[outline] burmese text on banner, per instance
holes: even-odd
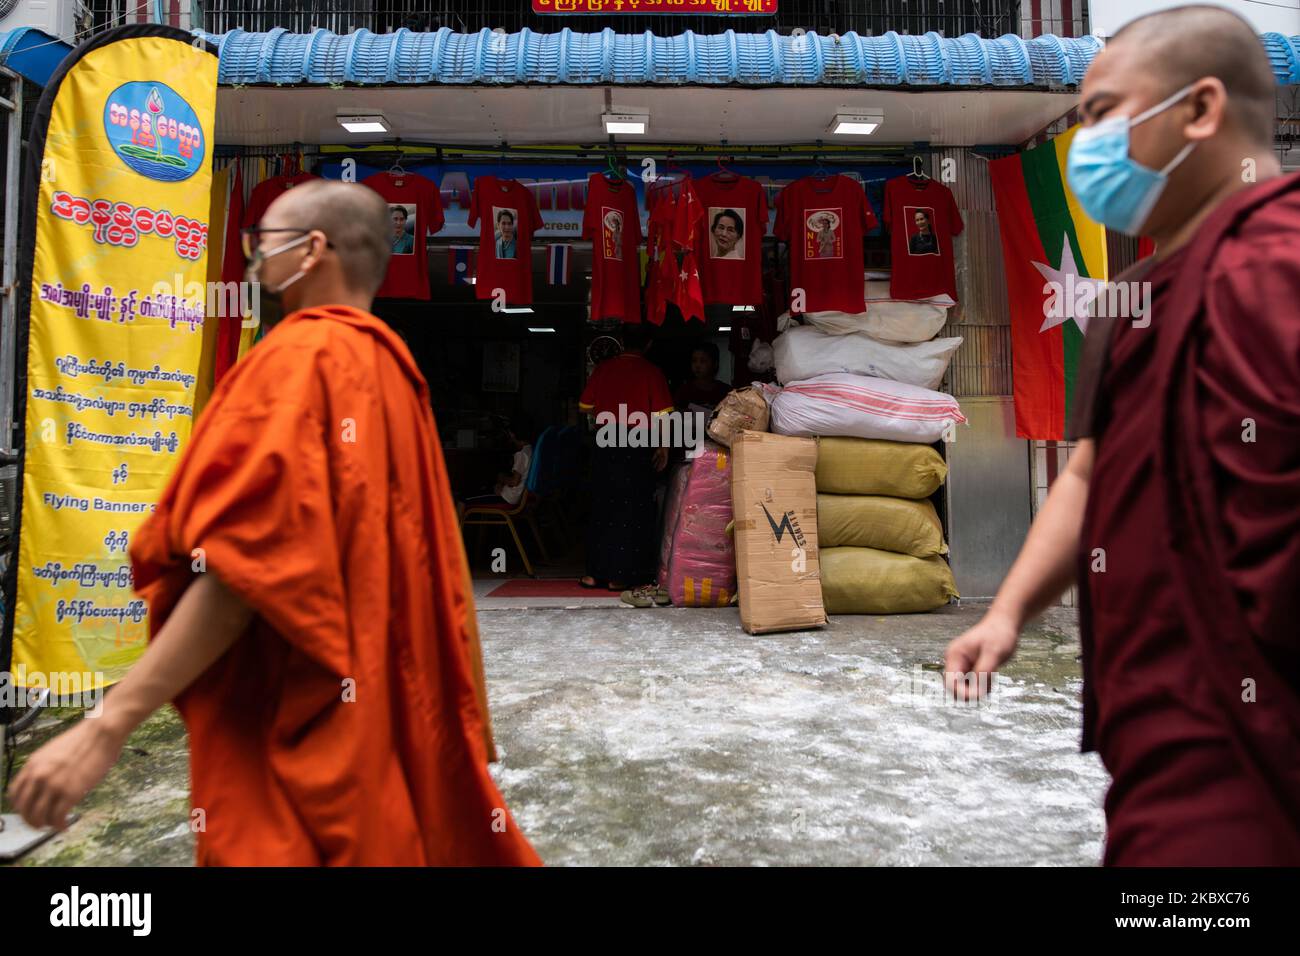
[[[80,692],[117,681],[142,650],[148,634],[147,609],[133,592],[128,546],[135,528],[152,511],[190,435],[207,305],[207,245],[217,58],[204,42],[168,26],[132,25],[98,34],[69,55],[46,88],[34,118],[20,262],[16,407],[21,452],[17,548],[4,582],[8,617],[2,656],[18,687],[61,686]]]
[[[534,13],[547,14],[707,14],[734,15],[771,15],[777,12],[778,0],[531,0]]]

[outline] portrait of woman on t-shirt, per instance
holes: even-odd
[[[908,226],[908,255],[940,255],[937,238],[933,229],[934,211],[927,207],[905,207],[905,220]]]
[[[513,208],[493,207],[493,211],[495,226],[495,253],[497,259],[516,259],[516,235],[517,213]]]
[[[807,219],[807,225],[812,232],[815,248],[806,249],[806,258],[838,258],[840,254],[838,230],[841,218],[831,211],[817,211]]]
[[[414,253],[414,220],[416,214],[414,204],[389,204],[390,219],[392,226],[392,255],[409,255]]]
[[[623,256],[622,243],[623,217],[621,212],[609,208],[605,213],[603,218],[605,257],[622,260]]]
[[[744,213],[731,208],[711,207],[709,211],[710,227],[710,257],[716,259],[743,260],[745,256],[744,237]]]

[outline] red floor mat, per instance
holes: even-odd
[[[608,597],[617,600],[620,592],[612,592],[603,588],[595,589],[583,589],[576,579],[532,579],[522,578],[506,581],[489,593],[487,597],[514,598],[542,597],[547,598],[570,598],[574,597],[593,598]]]

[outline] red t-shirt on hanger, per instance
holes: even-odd
[[[964,224],[950,189],[928,177],[918,180],[905,175],[887,181],[884,194],[884,220],[891,237],[891,269],[890,294],[892,298],[904,300],[927,298],[945,293],[957,300],[952,238],[962,232]]]
[[[687,174],[683,176],[662,177],[646,187],[645,203],[649,218],[647,242],[651,253],[669,243],[678,251],[695,249],[705,226],[705,213],[695,188],[695,181]]]
[[[626,323],[640,323],[640,271],[639,248],[641,238],[639,214],[635,186],[626,179],[612,183],[600,172],[589,176],[582,235],[593,242],[593,259],[591,319],[620,318]]]
[[[321,178],[313,173],[300,172],[295,174],[271,177],[261,182],[253,189],[243,215],[243,226],[248,227],[256,226],[273,201],[290,188],[300,183]]]
[[[384,282],[376,293],[377,297],[430,300],[430,290],[426,235],[440,231],[445,223],[439,188],[434,182],[416,172],[378,172],[361,182],[376,191],[389,204],[389,217],[392,224],[392,252]]]
[[[704,299],[706,303],[759,306],[762,302],[762,239],[767,230],[768,208],[765,188],[752,178],[738,176],[732,181],[715,173],[695,181],[696,192],[705,209],[706,225],[696,256],[702,272]]]
[[[477,299],[493,299],[495,289],[502,289],[509,305],[527,305],[533,302],[531,241],[533,235],[543,224],[534,194],[519,182],[486,175],[476,177],[467,221],[471,228],[481,222],[476,289]]]
[[[706,224],[704,208],[695,191],[693,181],[688,174],[681,177],[662,177],[646,188],[646,204],[649,215],[647,245],[650,256],[646,286],[646,319],[661,326],[666,316],[666,306],[670,301],[681,311],[683,319],[704,321],[704,300],[695,251],[700,245]]]
[[[777,197],[776,236],[789,244],[791,306],[798,305],[799,290],[803,289],[803,312],[836,311],[859,313],[866,311],[863,235],[878,223],[860,184],[842,174],[823,178],[808,176],[786,186]]]

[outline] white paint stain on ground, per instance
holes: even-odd
[[[889,618],[837,618],[826,631],[752,637],[741,632],[735,610],[484,611],[481,626],[496,731],[510,755],[493,771],[515,815],[548,863],[645,865],[922,864],[1091,865],[1100,858],[1104,822],[1100,806],[1107,778],[1095,755],[1079,755],[1079,680],[1069,612],[1053,612],[1058,632],[1043,630],[1025,636],[1021,662],[1012,666],[989,704],[961,708],[943,701],[935,669],[947,640],[978,618],[977,608],[950,609],[940,614]]]

